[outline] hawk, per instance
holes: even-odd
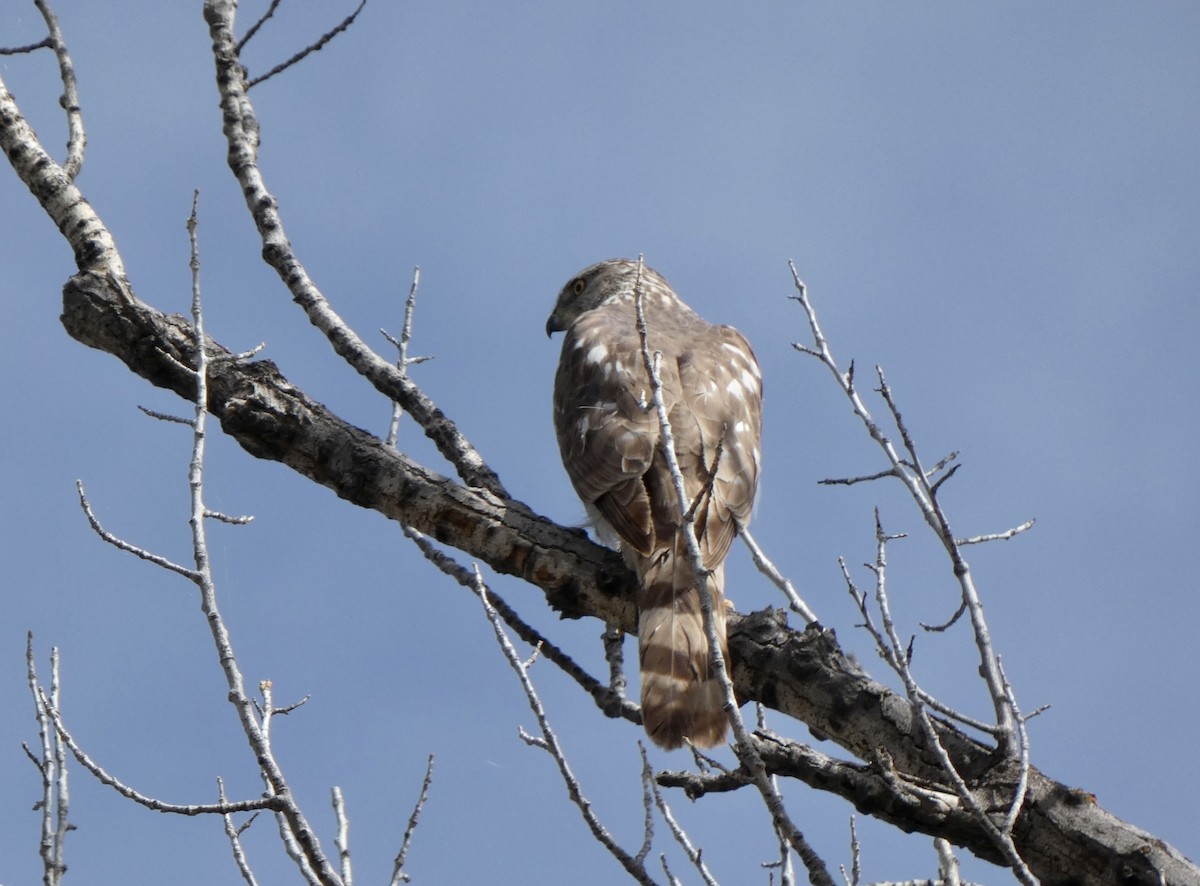
[[[650,354],[659,353],[662,394],[704,568],[709,572],[714,623],[728,662],[722,565],[738,529],[750,520],[759,475],[762,389],[759,365],[746,339],[732,327],[708,323],[683,302],[663,277],[637,260],[613,259],[586,268],[565,285],[546,324],[547,334],[565,331],[553,392],[554,421],[564,467],[604,541],[616,544],[637,574],[642,713],[647,734],[656,744],[669,749],[689,743],[707,748],[723,742],[727,723],[720,686],[710,667],[696,576],[688,554],[679,499],[660,444],[661,432],[637,326],[636,299],[640,292]]]

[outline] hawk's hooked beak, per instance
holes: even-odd
[[[547,337],[550,337],[554,332],[563,331],[563,329],[558,320],[555,312],[551,314],[547,321],[545,326]]]

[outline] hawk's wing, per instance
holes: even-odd
[[[643,477],[654,459],[659,437],[658,420],[652,408],[648,408],[652,395],[631,310],[620,310],[615,306],[594,310],[579,318],[566,333],[554,387],[554,419],[564,466],[581,500],[594,506],[628,545],[647,555],[655,543],[650,501]]]
[[[580,317],[567,333],[555,381],[555,423],[566,470],[579,496],[594,506],[627,544],[644,555],[670,540],[681,521],[675,490],[658,448],[660,432],[631,302],[607,304]],[[663,355],[660,366],[663,395],[690,504],[698,501],[696,527],[706,565],[714,566],[724,560],[736,531],[736,522],[748,522],[757,482],[761,425],[761,382],[757,362],[745,339],[734,328],[707,324],[679,302],[680,312],[670,313],[653,304],[646,306],[652,348]]]
[[[737,523],[747,523],[752,511],[759,470],[762,409],[762,384],[757,362],[746,340],[733,327],[704,324],[703,332],[689,336],[688,347],[679,354],[678,367],[681,400],[669,416],[676,441],[677,456],[692,505],[699,501],[696,513],[696,532],[706,567],[711,568],[724,561],[737,530]]]

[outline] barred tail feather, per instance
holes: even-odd
[[[671,551],[639,563],[642,581],[639,597],[639,634],[642,712],[646,732],[654,743],[668,749],[678,748],[688,741],[699,747],[711,747],[723,743],[727,727],[720,684],[709,668],[709,646],[704,628],[699,594],[684,552]],[[726,661],[728,657],[726,637],[726,609],[722,592],[723,569],[719,566],[708,584],[713,600],[713,619]]]

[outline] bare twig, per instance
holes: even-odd
[[[1018,736],[1018,781],[1007,813],[1001,826],[1002,833],[1011,834],[1024,803],[1028,787],[1030,762],[1029,755],[1029,742],[1027,728],[1027,717],[1022,716],[1003,666],[1002,661],[998,661],[1002,680],[1017,724]]]
[[[27,744],[23,745],[25,752],[38,768],[42,782],[42,797],[34,807],[41,810],[41,829],[39,851],[43,864],[43,886],[58,886],[67,869],[65,861],[65,837],[72,828],[69,822],[69,801],[68,778],[63,741],[61,736],[54,727],[53,718],[60,706],[60,660],[57,648],[51,648],[51,684],[49,694],[44,694],[36,672],[32,632],[27,632],[26,655],[27,679],[35,704],[35,717],[38,724],[40,755],[35,755]]]
[[[418,798],[410,815],[403,835],[400,849],[394,861],[393,871],[389,886],[396,886],[400,883],[410,881],[410,877],[403,869],[413,836],[418,825],[420,815],[426,802],[431,784],[435,757],[432,753],[428,756],[427,766]]]
[[[257,812],[240,827],[236,826],[232,814],[226,813],[222,815],[224,830],[230,842],[232,853],[240,874],[248,886],[257,886],[257,881],[245,855],[244,849],[241,842],[241,834],[251,825],[258,813]],[[224,805],[228,802],[222,777],[217,779],[219,801]]]
[[[961,618],[967,609],[967,604],[966,600],[961,600],[959,606],[951,616],[944,622],[937,624],[927,624],[923,622],[918,622],[926,632],[943,632],[954,626]]]
[[[64,744],[78,762],[103,784],[112,788],[125,797],[153,811],[190,816],[209,814],[222,815],[241,812],[280,808],[281,804],[277,798],[268,797],[251,800],[208,804],[180,804],[168,803],[141,793],[109,773],[86,753],[66,728],[58,712],[51,705],[49,696],[39,687],[38,692],[39,703],[45,706],[49,718]]]
[[[955,543],[960,546],[976,544],[993,541],[1002,540],[1007,540],[1032,528],[1036,524],[1036,519],[1031,519],[1018,526],[1009,529],[1003,532],[979,535],[967,538],[955,539]]]
[[[161,412],[139,405],[137,408],[144,414],[152,418],[169,423],[179,424],[192,427],[192,420],[166,413]]]
[[[779,843],[780,858],[773,862],[765,862],[761,865],[772,872],[769,875],[769,886],[774,883],[774,870],[778,869],[780,877],[779,882],[781,886],[794,886],[795,879],[790,847],[781,837]]]
[[[207,519],[212,519],[230,525],[247,525],[255,519],[253,515],[229,515],[216,511],[207,508],[204,515]]]
[[[366,4],[367,0],[361,0],[357,8],[336,26],[324,34],[315,42],[264,74],[250,80],[246,84],[247,89],[267,80],[296,64],[309,55],[320,50],[336,36],[350,27]],[[248,33],[239,44],[239,49],[252,34]],[[269,12],[273,12],[273,6]]]
[[[420,266],[414,267],[411,285],[406,302],[402,330],[398,339],[381,329],[383,335],[397,350],[396,370],[403,376],[407,376],[408,366],[434,359],[430,356],[408,357],[408,350],[412,332],[416,295],[420,279]],[[399,402],[393,401],[391,421],[385,442],[388,446],[395,447],[398,439],[399,424],[404,411]]]
[[[648,766],[644,765],[642,773],[643,831],[643,843],[635,857],[638,862],[643,864],[651,851],[654,834],[654,812],[655,804],[654,799],[658,792],[651,785],[654,775]],[[643,759],[645,762],[645,755],[643,750]],[[640,741],[639,748],[643,748]]]
[[[126,541],[105,529],[93,512],[85,494],[82,480],[76,480],[76,486],[81,506],[91,527],[102,540],[115,547],[177,574],[194,581],[199,577],[197,571],[173,562],[167,558],[150,552]]]
[[[680,846],[707,886],[716,886],[716,880],[702,859],[702,850],[695,847],[686,832],[676,820],[669,806],[663,798],[653,777],[649,760],[643,743],[639,740],[638,745],[643,764],[643,783],[649,785],[655,805],[675,840]]]
[[[509,498],[497,475],[451,420],[423,392],[389,362],[374,352],[338,315],[310,277],[290,244],[278,205],[268,189],[258,163],[260,125],[246,91],[245,73],[239,58],[233,33],[236,0],[205,0],[205,18],[209,25],[228,146],[228,164],[238,181],[262,241],[264,257],[311,321],[325,336],[334,350],[383,394],[401,405],[419,424],[467,485],[482,488],[501,498]]]
[[[605,628],[602,637],[606,660],[609,666],[609,690],[615,700],[623,702],[626,698],[625,693],[627,680],[624,669],[624,632],[616,624],[608,623]]]
[[[951,844],[943,838],[934,838],[934,844],[939,860],[939,868],[938,875],[942,883],[946,886],[961,886],[958,861],[954,854]]]
[[[739,520],[738,527],[738,534],[749,551],[756,567],[780,589],[788,599],[790,609],[805,619],[806,624],[812,624],[819,620],[813,611],[799,595],[790,581],[775,566],[762,550],[747,528]]]
[[[331,801],[334,812],[336,825],[335,843],[339,856],[339,864],[343,886],[353,886],[351,855],[349,847],[349,821],[345,809],[345,802],[340,787],[334,786],[331,791]]]
[[[84,128],[76,78],[72,61],[56,17],[46,0],[33,0],[49,30],[48,40],[55,53],[63,86],[63,93],[60,98],[60,104],[67,116],[68,130],[67,156],[64,161],[62,169],[68,180],[74,180],[82,167],[86,142],[86,134]]]
[[[855,815],[851,815],[849,820],[851,859],[851,869],[848,875],[843,865],[838,865],[846,886],[859,886],[861,879],[861,845],[857,836]]]
[[[493,606],[507,625],[524,641],[541,650],[546,657],[573,679],[591,696],[599,708],[609,717],[620,717],[638,725],[642,722],[639,706],[625,698],[616,696],[612,689],[593,677],[571,657],[529,624],[492,590],[490,597]],[[410,527],[402,525],[402,532],[418,546],[424,556],[437,568],[463,586],[477,594],[477,587],[473,574],[452,558],[438,549],[421,533]]]
[[[997,826],[976,799],[965,779],[958,771],[945,748],[930,718],[911,668],[910,656],[897,634],[886,589],[887,558],[886,551],[888,542],[895,538],[884,533],[876,508],[876,561],[871,567],[876,577],[876,602],[882,618],[886,645],[880,647],[880,652],[900,677],[904,685],[919,727],[928,747],[938,761],[951,787],[1004,857],[1018,879],[1027,886],[1036,886],[1037,880],[1021,858],[1012,840],[1011,824],[1003,828]],[[1017,792],[1023,797],[1024,788],[1020,787]]]
[[[948,554],[962,594],[963,605],[969,615],[980,660],[980,673],[986,683],[996,716],[996,725],[988,728],[1003,755],[1019,759],[1028,752],[1011,689],[1004,680],[969,567],[938,499],[938,489],[955,471],[957,464],[931,485],[930,479],[955,459],[955,454],[942,458],[932,470],[924,470],[914,442],[881,368],[877,366],[878,390],[899,433],[906,457],[902,457],[896,448],[871,417],[853,384],[853,373],[839,371],[794,264],[789,262],[798,301],[804,310],[814,342],[812,347],[797,345],[797,349],[816,357],[831,371],[873,440],[881,447],[891,465],[890,473],[900,479]],[[872,568],[876,576],[876,603],[883,619],[883,631],[873,628],[865,604],[865,596],[850,588],[882,655],[902,679],[920,729],[952,787],[1023,883],[1037,882],[1013,844],[1011,822],[999,829],[981,808],[943,746],[925,708],[928,696],[917,684],[911,672],[911,646],[902,645],[893,623],[886,590],[886,543],[894,537],[885,535],[876,509],[877,558]],[[1023,797],[1024,787],[1018,787],[1018,794]]]
[[[873,481],[889,477],[893,477],[897,475],[895,469],[889,469],[868,475],[843,478],[826,478],[818,481],[818,485],[844,485],[848,486],[860,483]],[[811,351],[805,351],[805,353],[811,353]]]
[[[579,810],[593,836],[602,844],[634,880],[647,886],[653,882],[643,864],[619,845],[599,820],[590,803],[583,795],[579,783],[551,726],[528,672],[508,637],[499,615],[490,602],[490,595],[477,565],[474,569],[476,591],[505,658],[516,673],[539,726],[540,737],[533,737],[521,730],[521,735],[528,743],[541,748],[552,756],[572,802]]]
[[[239,54],[260,29],[274,14],[282,0],[271,0],[267,9],[254,23],[236,45],[236,49]]]
[[[662,381],[658,369],[660,354],[650,354],[641,283],[642,260],[639,256],[639,268],[635,286],[636,320],[644,365],[651,384],[652,401],[660,429],[660,450],[670,471],[682,519],[680,529],[684,536],[688,555],[696,579],[712,671],[722,689],[726,714],[735,736],[735,751],[762,795],[777,831],[795,850],[807,868],[811,882],[817,886],[834,886],[822,860],[807,842],[784,808],[781,797],[773,785],[743,723],[712,615],[713,599],[708,585],[709,575],[703,564],[685,485],[675,452],[674,439],[663,396]]]
[[[10,47],[0,47],[0,56],[8,56],[22,54],[27,54],[45,48],[53,48],[53,41],[49,36],[35,43],[20,46]]]
[[[930,487],[911,436],[893,397],[881,367],[876,367],[880,394],[887,405],[916,472],[907,472],[901,477],[926,520],[942,542],[949,557],[971,620],[975,642],[980,656],[980,673],[988,688],[1001,732],[997,734],[998,749],[1008,757],[1016,753],[1015,721],[999,672],[997,657],[983,613],[982,603],[976,589],[970,568],[962,554],[934,489]]]
[[[880,393],[891,414],[908,457],[904,458],[872,418],[854,386],[852,373],[840,371],[820,327],[805,286],[793,263],[788,262],[797,294],[792,297],[804,310],[814,342],[812,347],[796,345],[797,349],[816,357],[831,371],[869,434],[885,454],[891,466],[890,472],[902,481],[926,521],[941,541],[949,557],[972,623],[976,644],[980,655],[981,673],[988,688],[1000,729],[997,738],[1000,751],[1008,756],[1015,753],[1016,736],[1012,712],[1007,702],[996,664],[996,656],[969,566],[963,557],[933,488],[929,483],[930,473],[923,469],[912,438],[892,395],[881,368],[876,367]]]

